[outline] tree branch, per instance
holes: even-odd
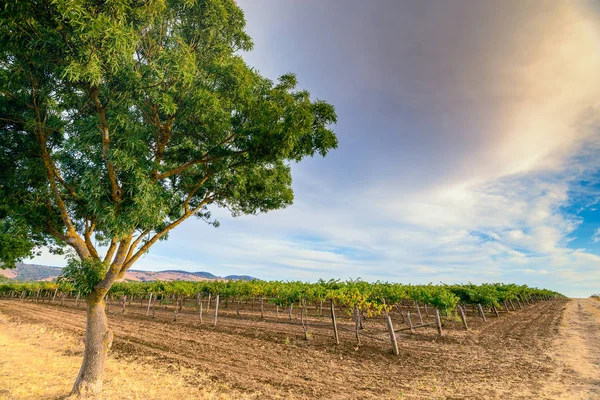
[[[131,245],[129,249],[126,257],[126,261],[128,261],[131,257],[133,253],[133,252],[140,242],[144,236],[146,236],[149,232],[150,234],[151,229],[147,229],[141,233],[140,234],[134,241]]]
[[[110,141],[109,130],[106,116],[106,112],[99,98],[99,91],[98,87],[90,87],[90,95],[94,103],[100,119],[100,129],[102,137],[102,156],[105,162],[111,187],[111,195],[114,203],[120,203],[122,191],[119,186],[114,165],[110,156]]]
[[[208,179],[214,175],[214,173],[210,173],[201,180],[192,190],[184,202],[185,213],[189,211],[189,204],[191,200],[193,197],[197,192],[204,184]]]
[[[97,251],[94,246],[91,240],[91,237],[95,229],[95,220],[93,219],[89,221],[89,228],[88,225],[88,220],[86,217],[86,227],[84,235],[85,243],[87,248],[91,255],[94,259],[99,260],[100,258]]]
[[[111,243],[109,247],[105,256],[104,261],[105,263],[111,261],[116,250],[117,246],[117,242],[116,238],[112,238]]]
[[[91,258],[91,254],[85,243],[77,233],[75,228],[68,214],[67,208],[58,189],[55,176],[57,171],[47,148],[47,137],[44,132],[43,125],[44,120],[41,116],[39,107],[36,100],[36,93],[35,86],[33,83],[32,88],[32,101],[36,116],[36,121],[38,124],[35,134],[37,140],[40,147],[42,161],[46,171],[46,175],[57,206],[59,210],[62,219],[67,231],[66,235],[59,234],[63,237],[62,240],[75,249],[81,259]]]
[[[157,233],[147,242],[128,260],[126,262],[121,271],[121,275],[135,263],[143,254],[149,250],[151,246],[163,236],[171,230],[180,224],[196,212],[201,209],[201,207],[213,200],[213,196],[208,196],[196,207],[186,212],[178,219],[174,221],[165,227],[162,231]]]
[[[132,234],[130,234],[119,242],[116,255],[105,276],[94,288],[94,291],[89,295],[94,296],[98,299],[103,298],[113,284],[119,277],[119,275],[126,257],[129,245],[132,239]]]

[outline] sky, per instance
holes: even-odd
[[[303,280],[360,278],[408,283],[512,282],[553,289],[570,296],[584,297],[600,290],[600,4],[589,1],[485,0],[478,1],[318,0],[288,1],[273,0],[241,0],[249,33],[255,42],[254,51],[243,54],[246,61],[272,80],[288,72],[296,73],[301,88],[309,89],[314,98],[327,100],[337,108],[339,148],[325,158],[317,157],[292,166],[295,196],[294,206],[266,214],[233,218],[224,210],[212,210],[222,224],[216,229],[199,220],[188,220],[135,265],[134,269],[208,271],[218,275],[247,274],[263,279]],[[45,253],[32,262],[64,266],[64,260]]]

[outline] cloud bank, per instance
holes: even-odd
[[[245,55],[247,61],[272,78],[292,70],[297,73],[301,86],[337,105],[340,148],[325,159],[314,159],[293,167],[296,202],[291,208],[264,215],[233,218],[217,210],[222,226],[216,230],[196,221],[188,221],[135,266],[144,269],[205,269],[220,275],[242,273],[269,279],[365,278],[411,282],[509,281],[553,288],[570,295],[586,296],[600,288],[600,246],[595,225],[600,219],[593,211],[599,192],[600,137],[598,129],[600,90],[600,25],[597,9],[587,2],[489,1],[471,2],[325,1],[309,0],[294,2],[241,0],[248,22],[248,31],[255,40],[255,51]]]

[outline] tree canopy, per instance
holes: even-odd
[[[296,76],[287,73],[274,82],[246,64],[240,54],[254,46],[246,33],[243,13],[233,0],[176,1],[172,0],[15,0],[5,2],[0,15],[0,259],[8,267],[31,252],[35,246],[46,245],[56,249],[68,244],[81,259],[101,263],[117,278],[158,240],[166,238],[168,232],[192,214],[216,225],[208,207],[212,205],[229,209],[233,215],[253,214],[286,207],[293,202],[290,163],[317,154],[324,155],[338,144],[330,125],[337,121],[333,106],[324,101],[311,99],[309,92],[297,89]],[[96,243],[109,250],[100,256]]]

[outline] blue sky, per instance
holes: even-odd
[[[297,74],[301,87],[337,106],[340,147],[325,158],[314,158],[293,166],[295,204],[290,208],[263,215],[232,218],[223,210],[214,210],[222,225],[217,230],[199,221],[187,221],[135,265],[136,269],[159,270],[163,269],[206,270],[219,275],[248,274],[264,279],[364,278],[416,283],[439,282],[515,282],[555,289],[572,296],[587,296],[600,290],[600,131],[598,125],[600,101],[600,23],[597,4],[586,1],[399,1],[305,0],[301,1],[245,0],[239,2],[246,13],[248,33],[254,38],[255,50],[243,57],[271,79],[291,71]],[[60,266],[64,260],[45,254],[33,261]]]

